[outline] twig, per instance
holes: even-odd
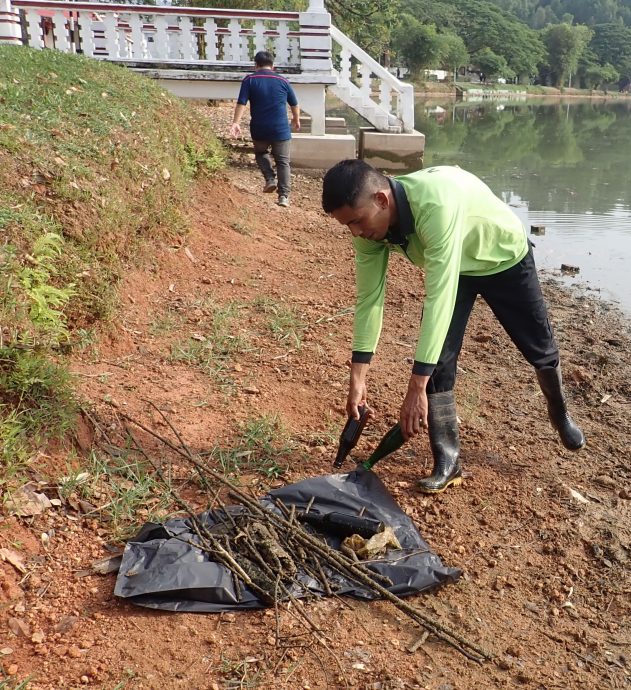
[[[177,431],[159,409],[152,404],[167,422],[181,444],[180,448],[139,423],[128,415],[123,416],[163,442],[175,451],[187,458],[198,471],[205,473],[228,488],[230,497],[234,497],[256,517],[261,518],[272,525],[284,535],[289,535],[296,544],[348,578],[366,587],[375,595],[379,595],[392,603],[414,621],[439,638],[449,644],[468,658],[478,662],[494,658],[491,652],[468,640],[456,631],[396,596],[380,583],[385,577],[360,564],[356,563],[307,532],[300,523],[294,520],[295,506],[290,510],[280,501],[275,501],[280,514],[260,504],[256,498],[250,496],[192,454]],[[169,487],[169,491],[179,505],[184,506],[201,540],[205,539],[210,550],[237,572],[248,586],[254,585],[253,590],[257,596],[262,593],[261,599],[276,603],[272,587],[269,592],[262,590],[218,541],[199,522],[188,505]],[[282,585],[283,592],[293,604],[298,613],[319,636],[321,632],[306,614],[301,603]],[[163,479],[158,469],[158,476]]]

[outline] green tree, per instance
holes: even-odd
[[[511,71],[504,57],[495,53],[489,47],[484,47],[472,56],[472,61],[488,77],[500,77],[511,78],[512,76]]]
[[[437,33],[435,25],[424,25],[410,15],[404,15],[400,24],[394,33],[394,42],[400,55],[414,77],[419,77],[422,70],[437,66],[441,61],[441,36]]]
[[[590,43],[590,47],[598,57],[598,61],[602,64],[610,63],[615,68],[624,76],[631,76],[631,27],[623,26],[619,24],[602,24],[594,27],[594,35]]]
[[[445,33],[440,35],[441,37],[440,41],[441,65],[449,70],[455,80],[455,74],[460,67],[469,64],[469,54],[463,40],[458,35],[451,33]]]
[[[511,15],[501,11],[490,2],[483,0],[452,0],[458,9],[458,15],[456,31],[463,39],[470,53],[476,53],[486,47],[497,55],[503,56],[511,70],[524,80],[537,71],[538,65],[545,60],[545,50],[538,34]]]
[[[555,86],[560,87],[571,80],[571,75],[577,71],[579,59],[587,47],[593,33],[588,27],[579,25],[575,26],[568,24],[558,24],[547,27],[543,32],[543,40],[548,50],[548,60],[551,73]]]

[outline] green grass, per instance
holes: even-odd
[[[24,47],[0,46],[0,341],[0,440],[7,469],[0,477],[0,484],[49,438],[58,438],[67,433],[76,408],[66,372],[66,354],[91,346],[98,323],[112,319],[118,311],[118,285],[128,266],[150,260],[155,246],[187,231],[184,210],[195,176],[211,174],[223,165],[224,153],[206,117],[152,82],[116,65],[51,50],[39,51]]]
[[[265,297],[261,297],[256,299],[253,304],[256,310],[261,312],[267,315],[268,327],[275,338],[279,341],[297,350],[301,349],[303,332],[306,325],[302,318],[294,308],[280,302],[277,302]]]
[[[247,337],[242,333],[235,333],[238,317],[243,306],[235,302],[219,305],[209,302],[202,302],[204,310],[208,315],[207,320],[196,327],[199,332],[186,339],[173,343],[171,350],[171,360],[179,362],[183,362],[194,365],[212,377],[225,383],[229,383],[230,379],[226,371],[227,366],[234,356],[246,349],[248,345]]]
[[[286,472],[290,460],[295,457],[296,447],[288,432],[277,415],[265,415],[242,422],[238,430],[236,442],[228,447],[222,446],[214,446],[208,454],[210,459],[214,461],[226,476],[237,476],[243,473],[255,472],[268,479],[274,479],[280,477]]]
[[[112,539],[122,541],[133,535],[137,531],[140,521],[160,521],[168,515],[171,504],[169,495],[165,488],[156,478],[152,466],[131,449],[121,449],[111,456],[98,452],[93,452],[73,469],[69,469],[59,486],[60,496],[71,505],[79,500],[86,501],[94,506],[93,515],[107,524]]]
[[[30,679],[28,678],[21,681],[15,680],[9,677],[5,677],[4,679],[0,679],[0,690],[28,690],[29,684]],[[4,671],[0,665],[0,672],[4,673]]]

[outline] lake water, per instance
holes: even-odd
[[[581,271],[574,277],[562,277],[565,282],[586,288],[619,305],[627,314],[631,316],[631,101],[594,102],[586,101],[484,101],[479,103],[446,101],[416,101],[416,129],[426,134],[424,165],[457,164],[481,177],[498,195],[511,205],[530,233],[530,225],[545,225],[545,235],[532,237],[539,267],[557,272],[563,264],[578,266]],[[347,117],[351,131],[359,126],[359,118],[340,107],[329,112]]]

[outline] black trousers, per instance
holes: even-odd
[[[428,394],[453,390],[455,383],[458,357],[461,350],[466,326],[477,296],[481,295],[514,343],[528,362],[536,369],[559,365],[559,354],[552,330],[537,274],[531,246],[529,252],[520,263],[509,269],[500,273],[485,277],[460,276],[456,301],[451,322],[439,360],[427,387]]]

